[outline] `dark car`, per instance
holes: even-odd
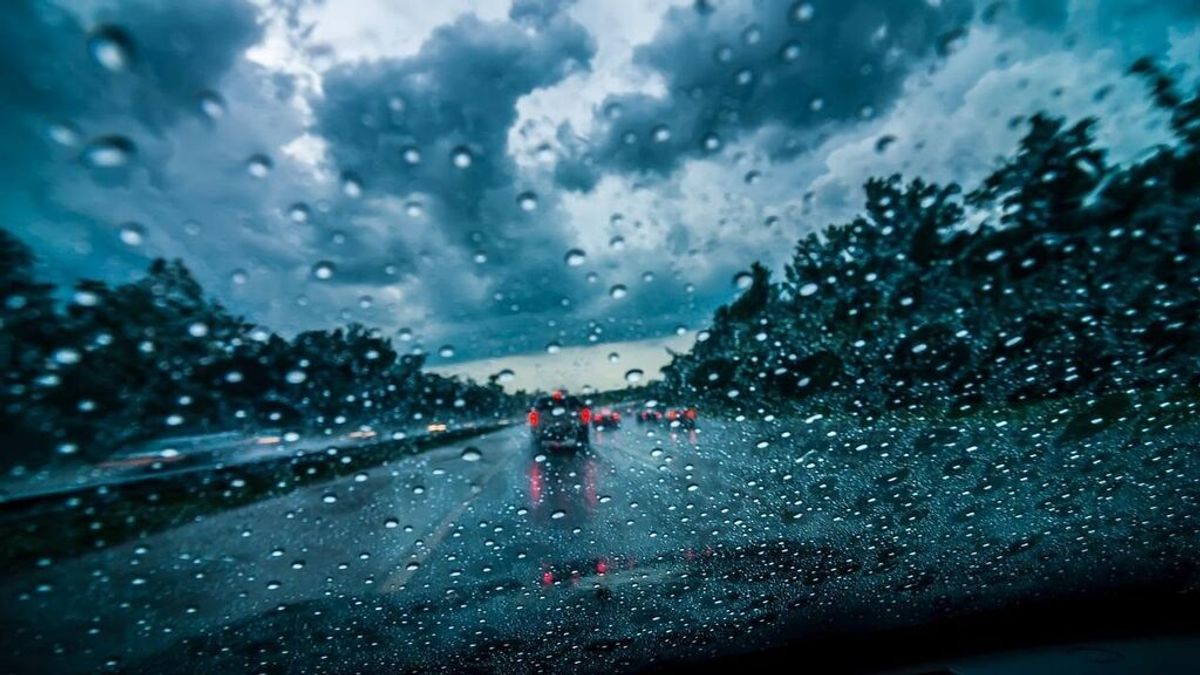
[[[589,430],[591,422],[591,410],[577,397],[566,395],[561,392],[555,392],[550,396],[543,396],[535,400],[528,414],[528,419],[533,445],[538,446],[549,443],[559,446],[566,445],[573,445],[577,447],[587,447],[590,441]]]
[[[592,418],[592,425],[601,429],[616,429],[620,427],[622,417],[620,412],[616,410],[608,408],[603,408],[593,413]]]
[[[663,422],[663,415],[661,411],[650,409],[644,409],[639,411],[636,417],[637,424],[657,424]]]
[[[683,407],[679,408],[672,408],[667,410],[665,416],[667,422],[673,428],[694,429],[696,424],[698,413],[695,407]]]

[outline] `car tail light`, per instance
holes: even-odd
[[[614,411],[611,415],[611,419],[614,421],[619,421],[621,418],[620,414]]]
[[[599,559],[596,564],[596,571],[598,575],[603,575],[607,573],[608,567],[607,562],[603,559]]]
[[[539,422],[539,416],[537,410],[531,410],[528,414],[528,422],[531,427],[536,427]]]
[[[591,413],[590,409],[585,407],[580,412],[580,418],[583,423],[586,424],[590,423],[591,417]]]
[[[687,418],[691,420],[695,420],[697,416],[697,412],[695,408],[688,408],[685,414]]]
[[[670,420],[674,420],[678,417],[678,412],[675,410],[669,410],[667,413],[667,419]]]

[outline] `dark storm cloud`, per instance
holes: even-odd
[[[38,223],[55,223],[66,231],[112,232],[102,215],[77,210],[61,198],[62,185],[81,170],[83,150],[92,139],[117,136],[129,139],[134,159],[126,165],[92,173],[90,177],[98,188],[126,187],[135,179],[134,172],[148,171],[150,184],[163,188],[160,170],[170,154],[161,148],[166,129],[183,118],[201,119],[201,97],[212,90],[247,48],[259,40],[261,33],[254,8],[242,0],[219,0],[203,3],[126,2],[89,13],[47,2],[0,2],[0,39],[6,47],[0,53],[0,134],[6,142],[6,160],[0,164],[0,177],[9,196],[0,200],[0,211],[7,227],[40,243],[49,243],[51,250],[38,251],[50,258],[88,250],[109,270],[117,260],[136,268],[138,256],[115,242],[115,237],[98,238],[94,248],[89,242],[55,240],[54,234],[38,228]],[[124,56],[106,67],[93,49],[106,43]],[[56,268],[66,273],[95,273],[100,266],[80,270],[73,265]],[[49,132],[57,128],[57,141]]]
[[[210,90],[246,48],[258,42],[261,34],[253,7],[243,0],[220,0],[202,3],[170,3],[128,2],[101,10],[86,18],[48,3],[11,2],[0,10],[0,36],[6,47],[0,55],[0,66],[6,74],[0,82],[0,95],[5,102],[4,118],[27,116],[42,124],[58,116],[63,121],[109,115],[139,122],[157,132],[181,114],[201,115],[200,96]],[[89,48],[106,40],[124,49],[128,59],[123,67],[112,70],[102,67]]]
[[[317,131],[330,143],[330,153],[339,170],[352,171],[363,179],[371,194],[386,194],[421,204],[423,221],[409,226],[437,228],[443,243],[453,249],[427,252],[442,266],[478,251],[487,255],[488,265],[468,268],[463,273],[488,275],[497,292],[511,294],[518,281],[526,287],[561,267],[565,249],[556,200],[525,181],[507,150],[509,132],[517,120],[517,100],[534,90],[555,84],[573,72],[587,68],[595,48],[589,33],[558,11],[563,3],[524,2],[515,5],[511,22],[485,22],[470,14],[435,30],[415,56],[387,59],[337,67],[324,77],[325,98],[316,105]],[[380,242],[383,256],[400,261],[408,270],[419,266],[410,238],[399,236]],[[358,282],[377,278],[383,266],[362,260],[338,278]],[[544,293],[530,294],[522,306],[531,311],[558,301]],[[521,207],[521,194],[535,193],[533,209]],[[506,302],[480,309],[491,313],[510,304]]]
[[[811,129],[832,121],[852,120],[877,113],[895,100],[905,75],[918,60],[935,52],[963,29],[971,15],[971,5],[964,0],[948,0],[937,6],[924,0],[810,2],[768,0],[761,2],[671,9],[654,41],[638,49],[634,62],[663,76],[667,90],[665,98],[641,94],[610,96],[601,108],[600,130],[589,151],[573,156],[558,172],[562,186],[574,189],[585,188],[603,171],[668,173],[684,158],[709,156],[744,133],[775,125],[794,131]]]

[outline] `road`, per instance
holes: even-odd
[[[761,646],[799,627],[826,626],[832,617],[888,624],[917,619],[961,595],[963,606],[988,607],[1040,588],[1070,588],[1177,569],[1195,553],[1195,540],[1178,538],[1180,520],[1144,518],[1133,529],[1130,516],[1167,508],[1188,522],[1197,514],[1190,498],[1165,498],[1174,480],[1186,487],[1191,455],[1153,456],[1181,442],[1165,431],[1158,443],[1127,450],[1121,467],[1105,448],[1123,442],[1119,436],[1089,438],[1086,452],[1046,445],[1036,455],[1005,451],[1004,429],[881,431],[850,440],[817,416],[787,424],[709,422],[691,434],[636,426],[596,435],[590,452],[537,453],[523,428],[512,428],[434,450],[352,476],[216,514],[153,535],[0,579],[4,610],[0,647],[12,672],[337,672],[483,668],[521,671],[559,667],[610,671],[665,655],[695,656]],[[1064,472],[1066,460],[1086,470]]]
[[[403,460],[399,463],[220,514],[137,541],[72,560],[49,562],[30,577],[5,580],[0,596],[21,599],[7,608],[4,647],[25,663],[64,672],[137,663],[184,640],[203,640],[221,626],[233,626],[333,598],[353,596],[403,609],[456,596],[474,597],[492,587],[522,592],[502,594],[504,603],[533,604],[542,593],[595,591],[600,580],[607,591],[645,579],[641,563],[662,556],[701,559],[745,525],[742,501],[717,502],[715,496],[728,493],[719,458],[705,455],[699,439],[717,430],[672,433],[632,428],[595,434],[591,451],[533,451],[524,428],[506,430]],[[440,625],[414,620],[406,642],[458,649],[504,627],[502,619],[492,626],[468,607]],[[462,459],[464,447],[480,451],[476,462]]]

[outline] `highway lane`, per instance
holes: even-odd
[[[699,656],[760,647],[816,628],[900,625],[943,615],[950,606],[981,611],[1031,594],[1097,587],[1124,578],[1176,579],[1196,553],[1196,539],[1181,536],[1198,517],[1191,495],[1194,455],[1176,449],[1195,446],[1193,431],[1170,427],[1109,430],[1079,443],[1045,442],[1046,430],[1033,425],[886,426],[859,430],[816,415],[785,421],[704,421],[696,434],[630,425],[617,432],[596,433],[590,451],[557,453],[532,449],[525,428],[511,428],[175,527],[152,536],[0,579],[4,615],[0,643],[13,672],[88,672],[107,668],[148,672],[343,672],[481,668],[519,671],[568,667],[605,672],[667,656]]]
[[[531,448],[526,429],[512,429],[441,448],[344,479],[225,512],[162,533],[71,560],[49,561],[32,573],[0,582],[0,597],[19,598],[6,609],[4,645],[27,664],[52,665],[55,670],[84,672],[106,663],[133,664],[181,641],[212,636],[216,630],[286,607],[337,597],[378,597],[398,606],[417,605],[459,590],[495,586],[524,589],[595,584],[596,578],[627,579],[640,561],[664,554],[699,555],[741,511],[736,499],[718,509],[712,499],[725,491],[719,461],[703,451],[700,440],[708,431],[670,433],[661,427],[595,432],[593,447],[587,452]],[[452,648],[459,636],[451,619],[441,635],[418,627],[411,639]]]

